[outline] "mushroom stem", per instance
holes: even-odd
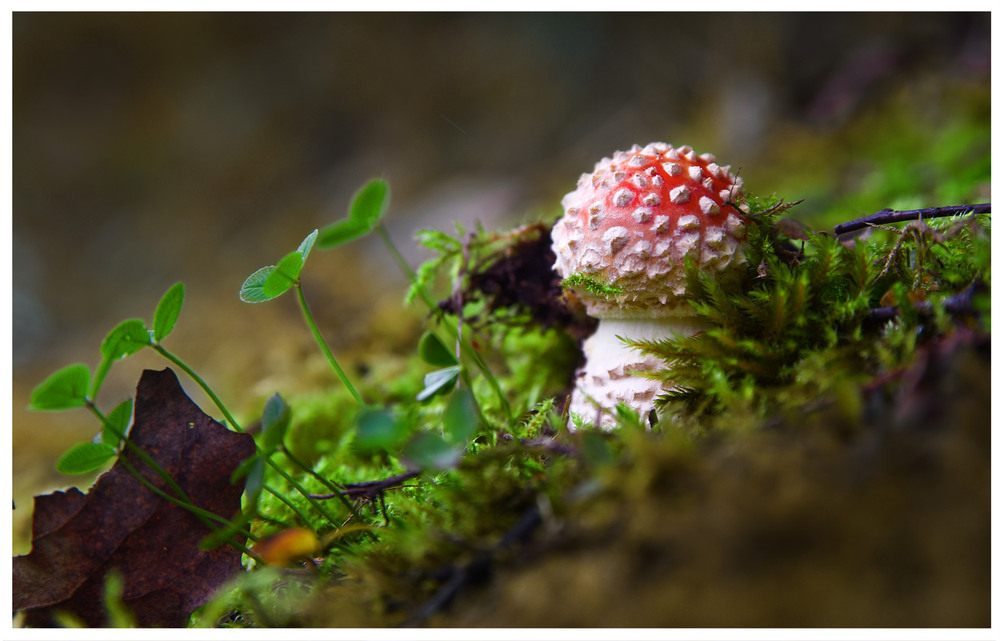
[[[600,427],[613,427],[615,423],[615,406],[622,401],[638,412],[642,422],[646,424],[656,396],[665,389],[661,381],[645,378],[640,374],[663,369],[667,365],[661,360],[627,346],[621,338],[648,341],[690,336],[709,328],[709,323],[692,315],[662,318],[605,318],[600,320],[596,332],[586,340],[583,346],[586,363],[578,374],[569,409],[585,422],[597,422],[600,415]]]

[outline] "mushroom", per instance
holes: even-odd
[[[565,214],[551,229],[556,270],[566,280],[564,284],[580,297],[589,314],[599,320],[596,332],[584,342],[585,366],[579,371],[568,409],[585,422],[614,426],[616,404],[623,402],[638,412],[643,423],[649,420],[656,395],[663,389],[662,383],[640,374],[664,368],[666,363],[628,347],[621,339],[652,340],[692,335],[707,328],[686,299],[686,259],[718,279],[739,278],[746,260],[740,245],[746,236],[746,215],[732,204],[742,188],[742,179],[732,174],[729,166],[719,166],[711,154],[696,154],[690,146],[674,147],[661,141],[616,152],[596,163],[593,173],[581,175],[576,188],[561,200]]]

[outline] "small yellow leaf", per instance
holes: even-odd
[[[267,564],[282,567],[286,566],[296,560],[310,557],[320,551],[320,542],[313,531],[303,528],[289,528],[258,541],[252,550]]]

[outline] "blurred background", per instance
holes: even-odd
[[[188,287],[185,308],[168,345],[206,378],[239,414],[255,411],[271,393],[335,385],[290,296],[265,305],[245,306],[236,295],[245,276],[292,250],[312,230],[344,216],[351,194],[371,176],[388,178],[393,196],[385,224],[413,267],[428,256],[410,239],[417,228],[453,230],[455,221],[495,229],[558,216],[560,198],[603,156],[634,144],[661,140],[711,153],[739,170],[749,191],[807,200],[789,214],[819,229],[887,207],[957,204],[989,200],[990,14],[730,14],[489,14],[215,14],[14,13],[13,18],[13,465],[16,513],[27,515],[32,495],[81,481],[55,473],[54,462],[67,447],[96,433],[94,421],[83,411],[49,414],[26,412],[31,388],[53,371],[74,361],[97,365],[101,338],[123,318],[151,318],[158,297],[177,280]],[[382,353],[412,350],[424,311],[414,306],[401,313],[405,281],[378,242],[363,242],[310,256],[303,284],[333,351],[355,366]],[[163,361],[140,354],[113,369],[100,399],[108,408],[131,395],[142,367],[163,368]],[[971,170],[984,176],[975,193],[951,187],[950,176]]]

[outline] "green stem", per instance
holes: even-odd
[[[508,402],[498,381],[489,368],[469,342],[463,338],[460,343],[464,355],[468,355],[484,375],[487,382],[493,390],[508,421],[513,419],[513,415]],[[443,312],[439,310],[439,319],[449,330],[454,336],[458,337],[458,331],[446,319]]]
[[[366,403],[338,363],[323,338],[312,316],[307,303],[300,283],[296,281],[295,286],[301,307],[307,324],[310,328],[316,341],[320,347],[328,361],[341,381],[355,399],[359,406],[366,407]]]
[[[260,521],[264,522],[282,530],[294,527],[293,523],[288,522],[275,518],[260,514],[256,514],[255,518]]]
[[[287,506],[298,516],[302,523],[306,525],[311,529],[315,531],[315,527],[311,523],[307,516],[301,511],[287,498],[275,489],[265,484],[263,488]]]
[[[341,488],[318,473],[310,467],[293,453],[283,442],[280,449],[293,463],[323,484],[333,492],[340,492]]]
[[[405,260],[389,236],[387,231],[380,220],[376,226],[376,230],[382,239],[388,250],[393,257],[397,264],[411,283],[415,284],[417,280],[416,275]],[[428,307],[434,310],[437,306],[434,303],[422,288],[418,287],[417,292]]]
[[[318,512],[332,524],[337,522],[333,516],[325,510],[319,502],[308,493],[302,485],[295,481],[293,477],[268,457],[265,459],[271,467],[276,471],[306,499],[312,506]]]
[[[281,446],[282,452],[296,465],[305,471],[327,487],[344,505],[354,518],[359,518],[355,505],[351,503],[349,499],[342,494],[342,489],[336,484],[330,481],[315,471],[290,451],[284,443]],[[373,541],[377,540],[376,536],[369,532],[368,534]]]
[[[162,345],[156,344],[152,348],[168,360],[180,367],[209,397],[222,413],[234,430],[241,433],[244,431],[219,398],[203,379],[199,376],[185,363],[179,358],[164,348]]]

